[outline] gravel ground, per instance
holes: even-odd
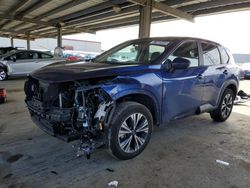
[[[13,188],[22,187],[96,187],[100,188],[107,187],[109,182],[115,180],[119,182],[118,187],[129,188],[137,188],[146,187],[144,188],[171,187],[176,188],[183,187],[232,188],[249,187],[250,181],[250,102],[235,106],[231,116],[225,123],[216,123],[211,120],[208,114],[204,114],[173,122],[167,125],[159,128],[155,128],[151,141],[145,150],[140,156],[128,161],[120,161],[111,157],[106,149],[100,149],[95,152],[89,161],[84,157],[77,158],[71,143],[66,143],[57,139],[47,135],[33,124],[30,118],[24,103],[23,83],[24,79],[14,79],[0,83],[0,87],[6,87],[8,91],[8,99],[7,103],[0,105],[0,187],[9,187]],[[250,94],[250,81],[243,81],[239,87]],[[229,163],[229,167],[215,162],[216,158]]]

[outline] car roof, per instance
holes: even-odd
[[[175,41],[182,42],[180,41],[191,40],[195,40],[199,41],[198,40],[202,42],[206,42],[213,43],[213,44],[220,45],[220,46],[222,45],[218,43],[210,40],[200,38],[192,37],[181,37],[172,36],[168,37],[152,37],[148,38],[136,39],[130,41],[147,41],[156,40],[161,41],[161,40],[165,41],[166,40]]]

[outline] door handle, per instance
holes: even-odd
[[[195,77],[198,79],[202,79],[203,77],[203,75],[201,74],[199,74]]]
[[[228,75],[228,70],[224,70],[223,73],[223,74]]]
[[[224,66],[220,66],[222,67],[217,67],[216,70],[221,70],[227,68]]]

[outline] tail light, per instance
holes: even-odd
[[[4,99],[7,95],[6,89],[2,88],[0,88],[0,97],[4,97]]]

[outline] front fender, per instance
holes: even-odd
[[[8,68],[6,64],[5,66],[5,64],[0,62],[0,68],[1,68],[7,73],[8,72]]]
[[[159,87],[161,88],[157,88],[156,85],[148,85],[137,80],[137,79],[129,77],[124,77],[122,78],[120,77],[115,79],[109,83],[102,86],[102,88],[112,99],[112,100],[116,101],[119,99],[132,94],[140,94],[145,95],[153,100],[157,118],[157,122],[160,122],[161,114],[161,92],[162,90],[160,82],[158,86]]]

